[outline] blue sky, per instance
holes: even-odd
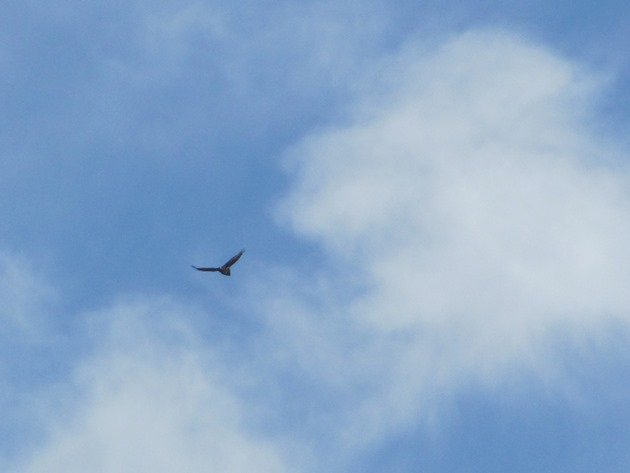
[[[627,348],[630,331],[630,175],[628,170],[630,107],[630,8],[623,2],[426,2],[396,1],[308,2],[136,1],[102,4],[68,0],[61,2],[6,2],[0,24],[0,301],[0,468],[10,472],[339,471],[506,472],[626,472],[630,466],[630,353]],[[243,246],[248,249],[230,279],[193,271],[189,265],[220,264]]]

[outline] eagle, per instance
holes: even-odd
[[[220,267],[197,267],[193,265],[191,266],[198,271],[213,272],[218,272],[225,276],[231,276],[231,267],[238,261],[245,251],[245,249],[241,249],[237,254],[232,257],[224,264]]]

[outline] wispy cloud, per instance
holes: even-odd
[[[188,323],[195,309],[168,299],[138,297],[87,316],[95,345],[92,354],[77,361],[71,377],[56,389],[44,391],[39,403],[49,409],[40,409],[43,414],[40,424],[46,427],[46,435],[39,447],[35,449],[13,469],[18,472],[151,471],[159,472],[212,470],[219,472],[261,471],[266,472],[290,471],[278,447],[251,427],[256,424],[250,416],[255,410],[244,409],[244,405],[230,387],[229,365],[219,355],[195,337]]]
[[[45,327],[48,323],[46,315],[50,312],[50,305],[57,297],[56,290],[48,282],[45,276],[38,274],[36,267],[26,257],[5,251],[0,251],[0,319],[1,323],[0,337],[4,342],[15,341],[19,339],[33,341],[46,331]]]
[[[336,324],[355,326],[358,333],[372,332],[354,358],[374,363],[372,375],[380,380],[369,393],[356,394],[352,436],[369,438],[426,416],[444,399],[472,380],[493,386],[520,369],[548,382],[561,367],[545,355],[555,337],[605,329],[616,320],[628,325],[630,309],[628,260],[630,244],[630,197],[627,173],[609,167],[610,148],[589,129],[589,112],[601,82],[599,76],[543,47],[502,31],[475,31],[456,36],[431,52],[415,44],[381,66],[381,79],[364,87],[370,91],[358,101],[349,124],[312,135],[294,149],[289,159],[297,182],[279,214],[297,233],[318,241],[339,266],[349,267],[363,279],[364,294],[349,297],[336,313],[343,318]],[[314,325],[321,314],[316,310],[296,312]]]

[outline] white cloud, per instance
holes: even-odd
[[[15,470],[24,473],[51,472],[202,472],[289,471],[276,445],[251,429],[254,422],[248,417],[251,413],[230,387],[229,366],[218,353],[204,346],[191,332],[187,323],[194,309],[163,298],[141,299],[123,302],[112,308],[90,316],[96,349],[94,355],[79,361],[72,382],[54,390],[46,390],[42,403],[48,406],[48,416],[43,420],[49,431],[43,444],[28,455]]]
[[[630,195],[626,170],[609,167],[610,147],[589,131],[589,110],[602,82],[599,76],[541,46],[503,32],[479,31],[458,35],[432,51],[414,44],[374,68],[379,80],[357,85],[359,99],[349,124],[312,135],[291,151],[289,160],[297,181],[279,213],[298,233],[319,241],[336,262],[358,271],[366,287],[363,294],[351,297],[336,313],[351,315],[339,322],[373,334],[356,359],[370,359],[375,367],[371,374],[380,380],[370,395],[364,392],[354,413],[352,434],[373,435],[429,415],[442,399],[472,379],[498,385],[506,374],[522,369],[546,380],[559,368],[544,352],[558,332],[570,337],[581,332],[604,329],[614,320],[630,323]],[[303,317],[321,317],[315,309],[301,311]]]

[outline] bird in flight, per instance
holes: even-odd
[[[214,272],[219,272],[225,276],[231,276],[231,267],[238,261],[245,251],[245,249],[243,249],[228,260],[225,264],[220,267],[201,267],[191,266],[195,269],[199,271]]]

